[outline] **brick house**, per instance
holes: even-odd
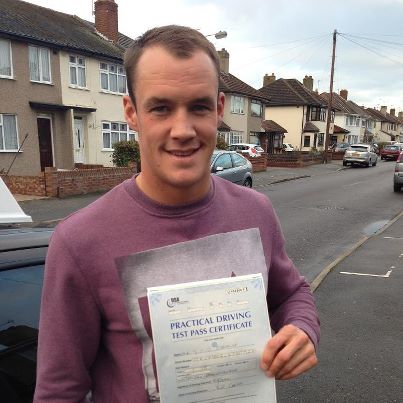
[[[373,117],[376,122],[376,125],[374,130],[376,137],[377,141],[381,142],[394,141],[398,141],[400,137],[400,123],[399,119],[395,115],[395,109],[390,109],[390,113],[387,112],[387,106],[381,106],[381,110],[377,110],[373,108],[367,108],[366,111]]]
[[[111,166],[112,144],[117,140],[135,138],[136,134],[129,129],[123,117],[122,96],[127,93],[125,73],[122,64],[124,50],[132,40],[118,32],[117,5],[113,0],[99,0],[95,2],[95,25],[77,17],[17,0],[0,0],[0,89],[2,95],[0,99],[0,171],[10,171],[10,175],[36,175],[47,168],[70,169],[77,163]]]

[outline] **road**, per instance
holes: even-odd
[[[286,250],[301,272],[310,282],[319,274],[321,270],[338,257],[353,247],[355,243],[364,237],[372,234],[402,210],[403,202],[402,193],[393,193],[392,182],[394,163],[390,162],[379,161],[376,167],[365,168],[357,167],[349,168],[325,175],[320,175],[288,182],[281,183],[257,189],[270,198],[280,219],[287,242]]]

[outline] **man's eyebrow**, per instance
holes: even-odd
[[[148,107],[161,104],[165,104],[170,102],[168,98],[152,97],[145,102],[145,106]]]
[[[202,97],[192,100],[192,103],[197,104],[195,103],[210,104],[214,104],[216,103],[216,99],[211,97],[205,96],[207,97]]]

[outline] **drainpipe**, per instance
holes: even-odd
[[[302,123],[301,127],[300,144],[300,151],[302,151],[302,147],[303,137],[302,139],[303,131],[304,124],[305,112],[305,105],[303,105],[303,110]]]

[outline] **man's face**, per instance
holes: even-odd
[[[218,94],[217,74],[213,63],[207,54],[199,50],[189,58],[177,58],[160,46],[146,49],[139,61],[135,77],[127,77],[134,81],[136,103],[135,107],[128,96],[124,98],[125,115],[130,127],[139,133],[139,143],[141,155],[141,173],[137,178],[138,185],[148,196],[162,203],[171,204],[185,203],[201,197],[208,192],[210,184],[210,157],[215,146],[218,120],[222,118],[224,106],[224,94]]]

